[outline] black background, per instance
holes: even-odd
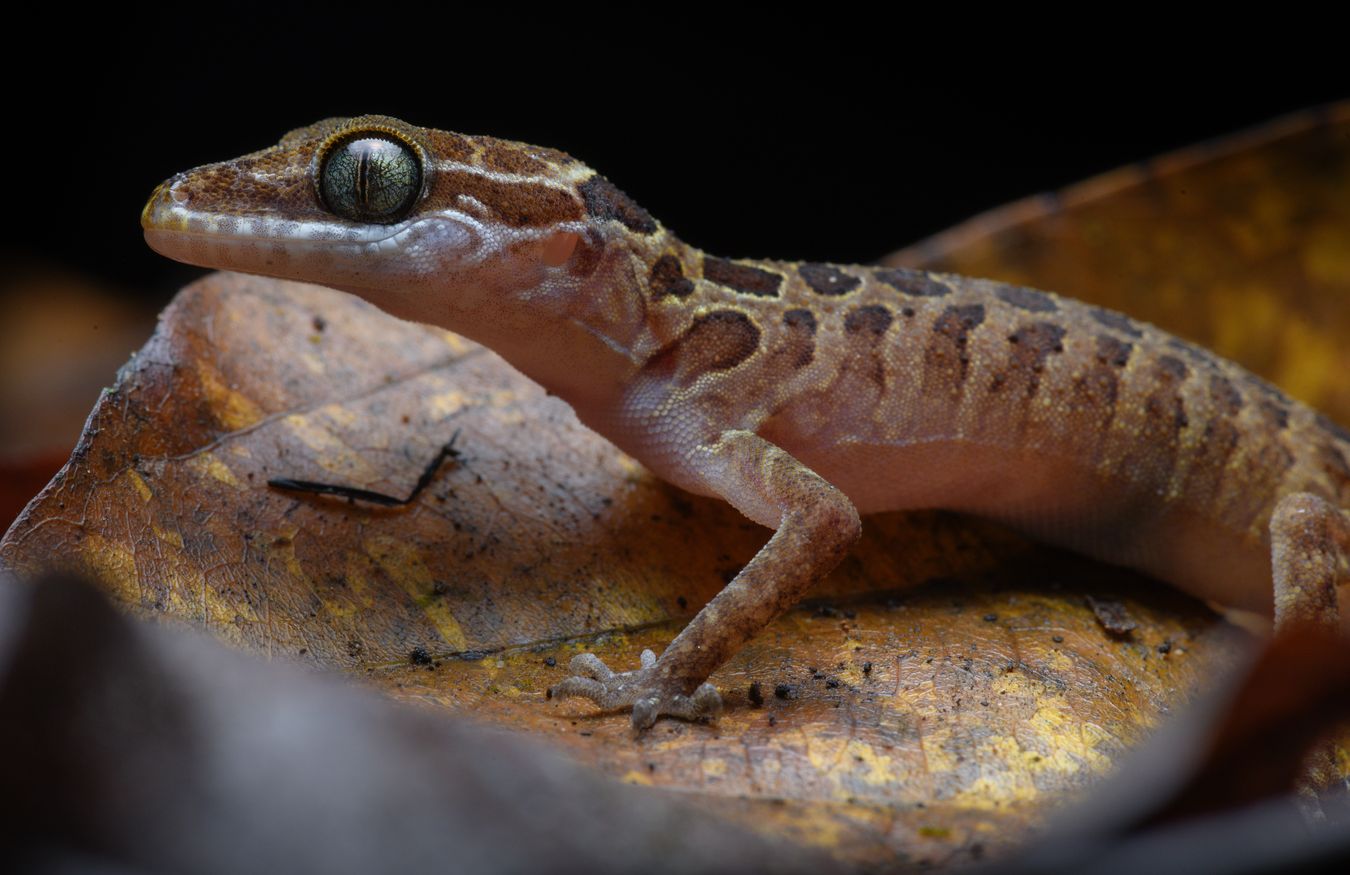
[[[81,17],[78,34],[54,20],[11,35],[16,46],[35,55],[9,54],[5,196],[12,207],[2,245],[8,254],[56,262],[138,294],[162,298],[198,272],[151,254],[140,239],[138,212],[154,185],[175,171],[270,145],[288,129],[326,116],[379,112],[427,126],[500,136],[565,149],[602,172],[690,242],[723,255],[866,262],[994,206],[1350,94],[1350,79],[1335,61],[1318,66],[1318,51],[1295,51],[1276,63],[1269,54],[1236,47],[1226,56],[1195,58],[1196,41],[1131,38],[1117,51],[1095,43],[1112,30],[1100,25],[1071,56],[1057,37],[1008,35],[994,51],[884,19],[751,21],[734,27],[722,19],[636,17],[589,7],[426,9],[387,4],[346,10],[281,6],[183,6],[92,23]]]

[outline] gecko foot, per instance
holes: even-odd
[[[669,681],[664,685],[657,679],[655,669],[657,657],[650,649],[641,653],[641,667],[634,671],[617,673],[608,668],[602,660],[590,653],[579,654],[570,661],[569,668],[574,674],[553,688],[551,692],[561,697],[577,696],[590,699],[605,711],[632,707],[632,723],[635,729],[644,730],[652,726],[660,716],[669,716],[691,721],[714,716],[721,711],[722,701],[715,687],[709,683],[703,683],[690,695],[669,688]]]

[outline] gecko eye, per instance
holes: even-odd
[[[353,221],[386,224],[397,222],[410,210],[422,190],[422,170],[419,156],[406,144],[382,132],[360,132],[334,143],[324,155],[319,173],[320,196],[328,209],[339,216]]]

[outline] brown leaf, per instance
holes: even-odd
[[[807,605],[782,618],[714,676],[729,709],[713,727],[667,722],[635,739],[624,715],[597,715],[588,703],[546,699],[572,653],[592,648],[614,666],[633,666],[642,647],[659,648],[768,538],[722,503],[688,496],[655,480],[490,353],[443,332],[394,320],[355,298],[309,286],[217,273],[186,289],[165,313],[155,336],[100,402],[70,463],[0,543],[0,563],[27,573],[56,563],[94,575],[135,614],[186,621],[249,651],[297,657],[354,674],[401,697],[535,734],[622,779],[697,794],[701,805],[769,833],[825,848],[852,862],[972,858],[1022,840],[1050,804],[1091,782],[1211,675],[1231,662],[1244,637],[1197,603],[1157,585],[1032,545],[997,528],[936,513],[869,518],[863,542]],[[462,456],[441,469],[427,494],[405,511],[270,490],[266,479],[283,475],[405,494],[428,460],[457,428]],[[1127,640],[1106,635],[1084,596],[1117,603],[1139,624]]]

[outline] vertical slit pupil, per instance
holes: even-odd
[[[368,142],[364,142],[359,145],[357,165],[354,183],[356,201],[360,209],[368,212],[371,206],[370,199],[370,182],[369,177],[372,148]]]
[[[422,188],[422,167],[417,153],[405,142],[379,132],[362,133],[351,136],[333,146],[320,171],[318,185],[320,197],[330,211],[344,218],[361,222],[392,223],[402,218],[417,200]]]

